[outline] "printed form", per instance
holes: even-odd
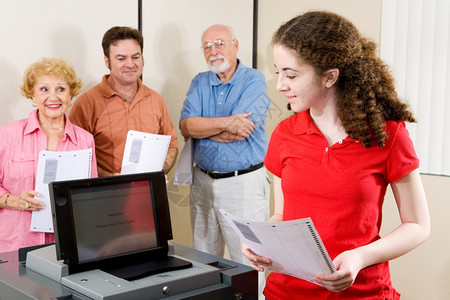
[[[31,220],[30,231],[45,232],[53,233],[53,227],[52,214],[50,201],[48,184],[55,181],[90,178],[91,173],[92,149],[84,149],[86,150],[66,151],[48,151],[44,150],[39,153],[38,168],[36,178],[35,190],[40,193],[40,197],[35,198],[43,202],[45,206],[43,210],[37,211],[33,211]]]
[[[129,174],[151,172],[163,170],[164,163],[166,158],[170,143],[171,137],[170,135],[160,135],[130,130],[128,133],[123,157],[121,174]]]
[[[246,243],[251,250],[261,256],[267,257],[272,260],[272,266],[265,268],[269,271],[290,275],[317,284],[313,279],[315,275],[333,273],[335,269],[331,259],[328,254],[310,217],[296,220],[280,222],[251,222],[240,219],[220,209],[221,213],[241,238],[241,241]]]
[[[192,185],[193,162],[194,146],[194,142],[192,138],[188,138],[184,146],[179,158],[175,173],[174,180],[174,185]]]

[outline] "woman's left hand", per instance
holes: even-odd
[[[269,258],[261,256],[252,251],[245,243],[243,243],[241,248],[241,252],[250,262],[252,267],[256,270],[260,272],[264,272],[266,266],[271,266],[272,264],[271,260]]]
[[[23,190],[20,195],[12,195],[11,193],[7,200],[7,208],[12,209],[20,210],[37,211],[41,210],[45,207],[44,206],[42,202],[34,198],[35,196],[37,197],[41,195],[36,191],[32,190]]]
[[[355,250],[346,251],[340,254],[333,260],[336,270],[334,273],[326,274],[319,274],[314,277],[314,281],[321,285],[327,289],[334,292],[339,292],[344,290],[351,286],[354,282],[358,273],[361,270],[362,262],[357,250],[358,249],[353,249]]]

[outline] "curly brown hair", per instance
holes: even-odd
[[[349,136],[360,141],[365,147],[369,147],[374,138],[380,147],[384,147],[387,136],[385,129],[385,121],[390,120],[416,122],[408,105],[401,100],[396,92],[394,80],[388,67],[376,54],[377,46],[375,42],[362,36],[354,25],[343,17],[331,12],[321,11],[312,11],[298,16],[283,24],[273,35],[272,44],[294,50],[300,60],[314,67],[317,76],[322,76],[325,71],[335,68],[339,69],[339,77],[337,83],[337,88],[339,116],[343,126]]]

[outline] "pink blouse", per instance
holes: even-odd
[[[46,134],[40,128],[37,116],[37,110],[30,112],[28,119],[19,120],[8,124],[0,128],[0,196],[6,193],[10,193],[14,195],[20,195],[23,190],[35,190],[35,185],[39,151],[46,150],[47,142]],[[30,232],[31,212],[4,208],[0,210],[0,252],[4,252],[18,250],[19,248],[54,242],[54,235],[50,233],[36,232]],[[83,129],[71,123],[66,116],[66,124],[63,138],[58,145],[57,151],[67,151],[87,149],[90,148],[95,149],[94,139],[92,135]],[[91,177],[97,177],[97,173],[95,151],[93,151]]]

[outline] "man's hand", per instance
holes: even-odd
[[[197,139],[204,139],[209,138],[221,142],[230,142],[242,140],[249,137],[256,127],[252,120],[247,119],[252,115],[251,111],[247,113],[242,113],[233,115],[226,117],[190,117],[180,121],[180,127],[182,135],[186,138],[191,137]]]
[[[120,175],[120,173],[118,172],[113,173],[106,170],[99,166],[97,166],[98,173],[98,177],[104,177]]]
[[[246,138],[242,137],[244,136],[240,136],[227,132],[223,132],[219,134],[211,137],[210,138],[210,139],[215,141],[224,143],[229,142],[240,141]]]
[[[230,116],[229,124],[225,129],[224,131],[232,135],[234,135],[243,139],[247,138],[253,131],[255,129],[255,125],[251,120],[247,119],[247,118],[251,116],[251,112],[248,113],[238,114]]]

